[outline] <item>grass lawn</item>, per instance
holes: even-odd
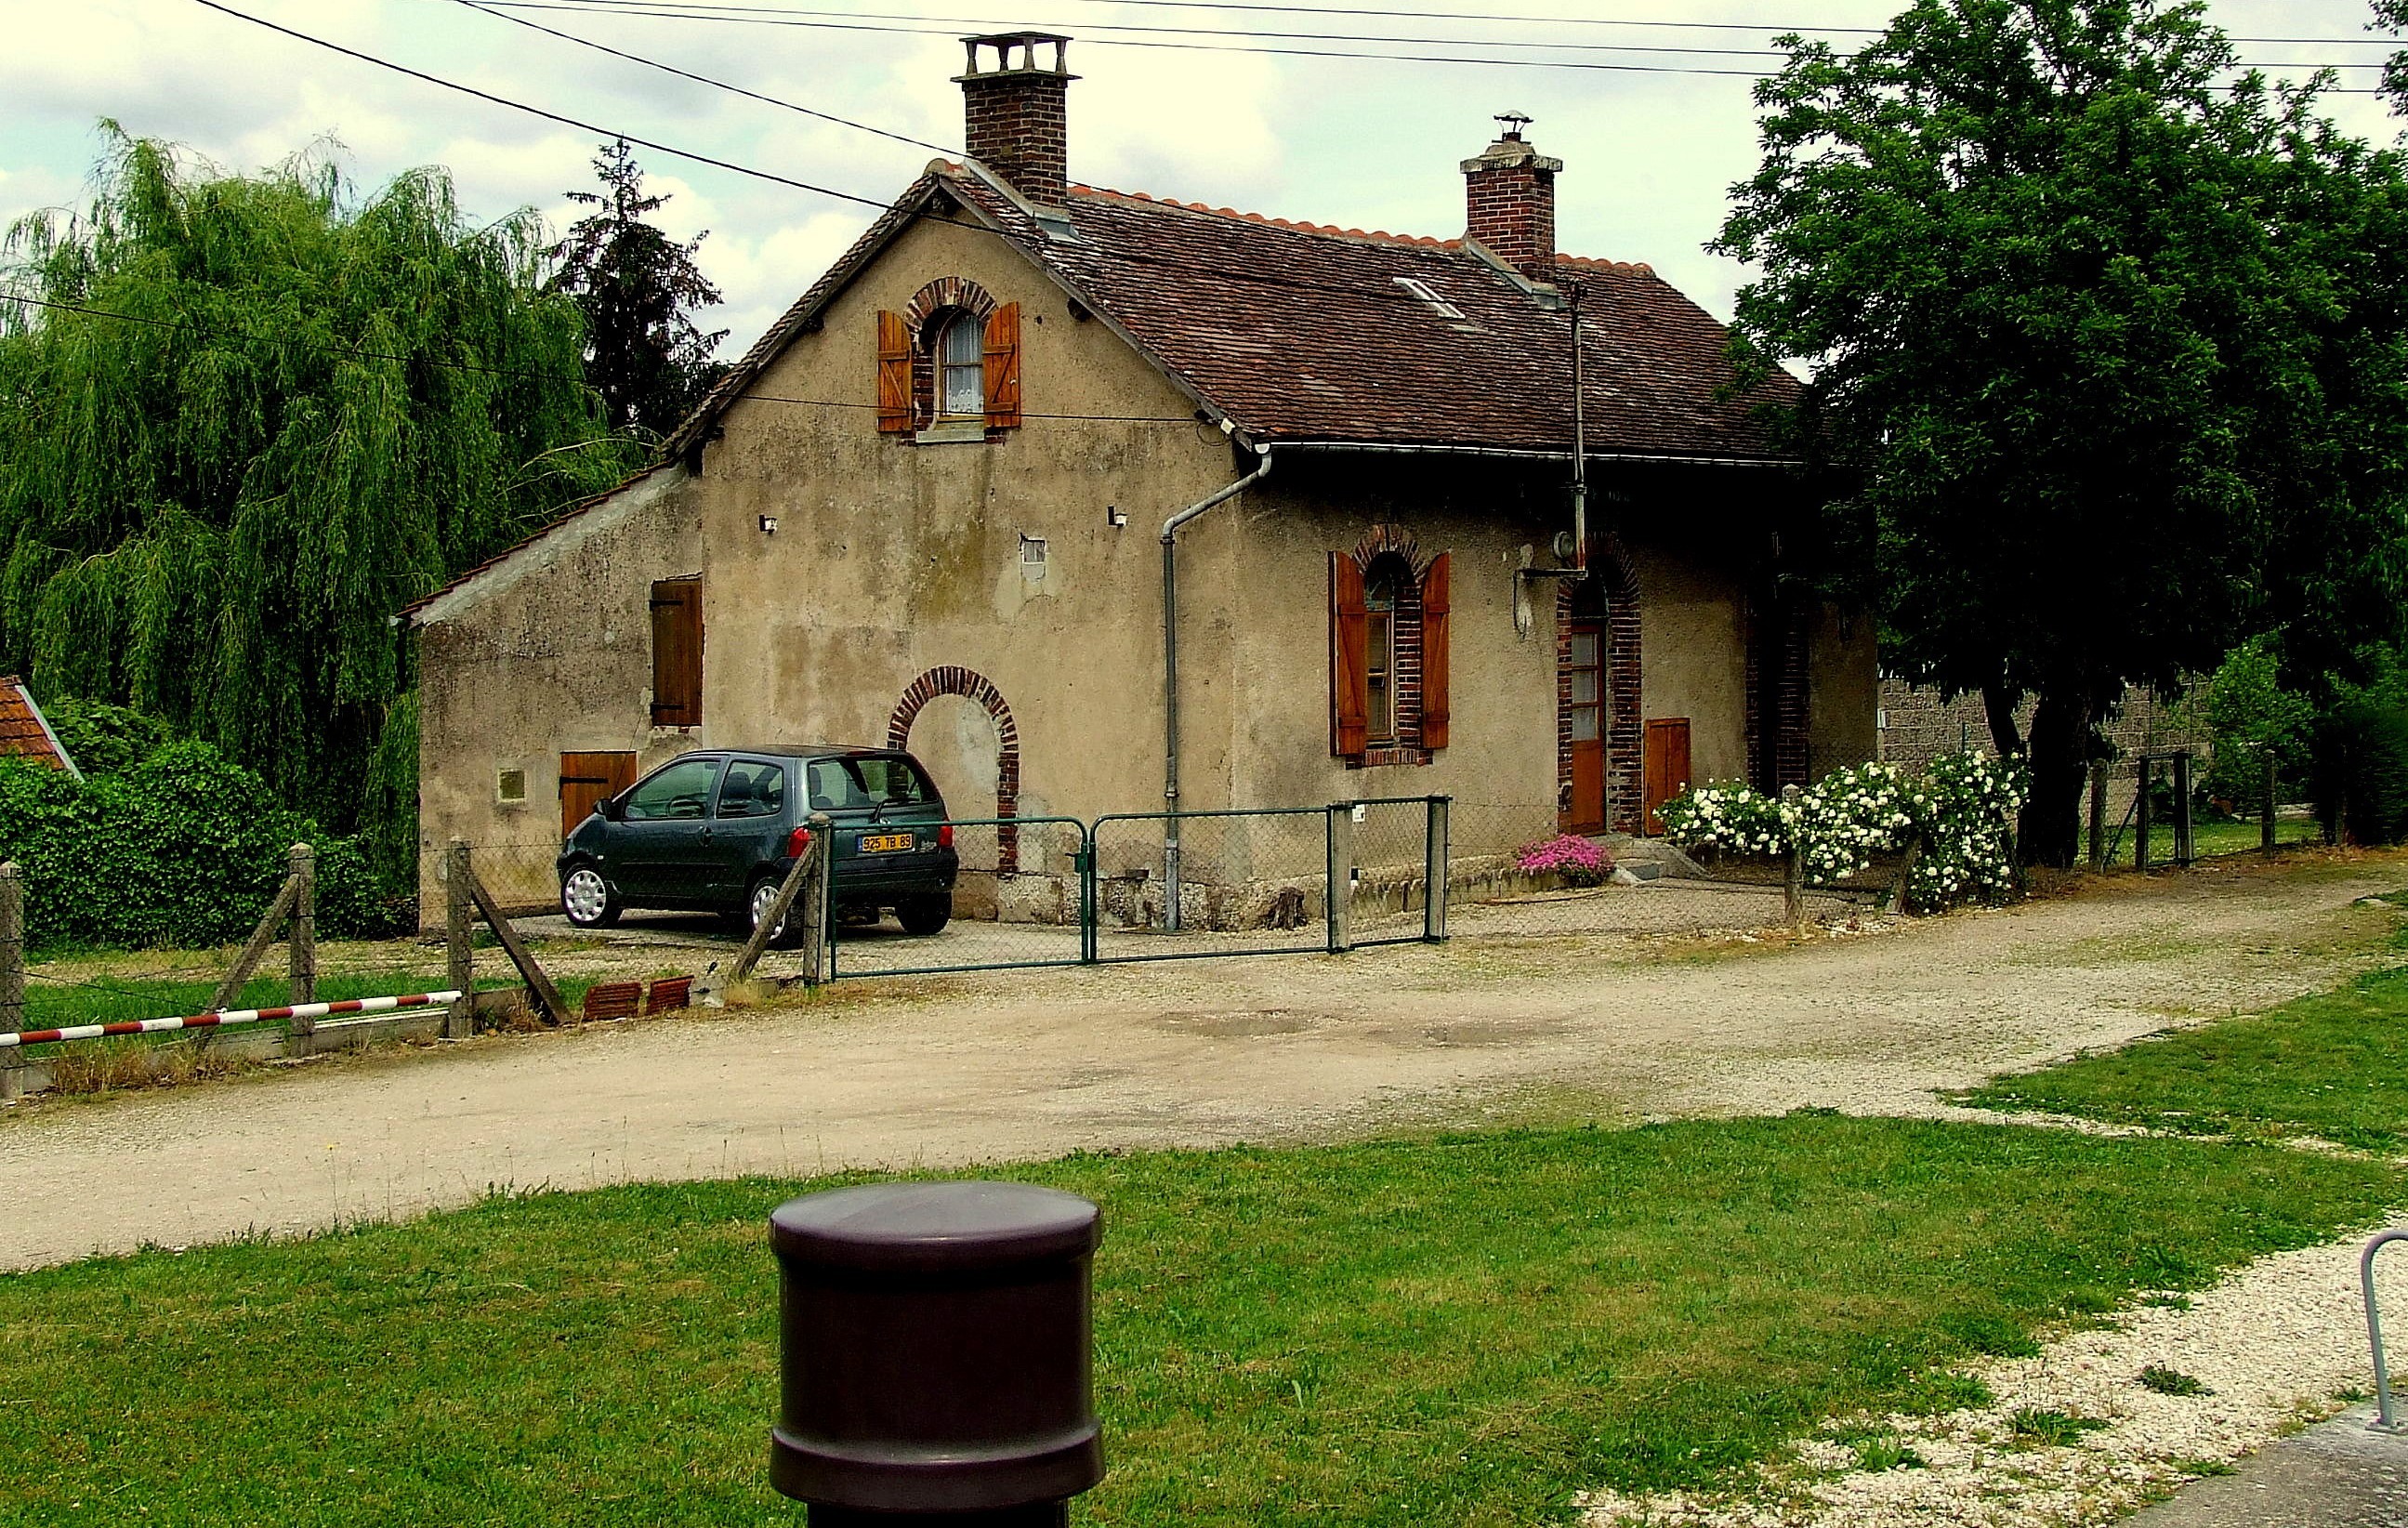
[[[2204,858],[2256,851],[2262,847],[2262,826],[2255,819],[2243,821],[2194,821],[2193,850],[2196,857]],[[2278,847],[2322,843],[2321,826],[2312,819],[2277,816],[2276,827]],[[2112,866],[2132,867],[2138,842],[2137,824],[2128,820],[2123,823],[2119,836],[2115,821],[2108,824]],[[2152,822],[2150,838],[2152,868],[2171,866],[2174,848],[2173,828],[2170,818],[2160,817]],[[2086,828],[2082,851],[2086,857],[2088,846]]]
[[[1291,1149],[1086,1156],[998,1172],[1094,1196],[1107,1214],[1098,1270],[1098,1392],[1112,1475],[1078,1510],[1092,1524],[1495,1525],[1561,1521],[1577,1489],[1693,1483],[1756,1458],[1837,1410],[1964,1404],[1970,1386],[1932,1368],[1980,1351],[2022,1351],[2038,1328],[2105,1310],[2135,1290],[2199,1286],[2222,1267],[2371,1222],[2408,1184],[2389,1167],[2243,1143],[2100,1139],[2017,1127],[1801,1116],[1605,1131],[1524,1132]],[[800,1521],[764,1483],[776,1354],[767,1210],[809,1184],[752,1180],[501,1199],[421,1221],[314,1238],[100,1261],[0,1279],[0,1522],[14,1524],[767,1524]]]
[[[2118,1051],[2083,1058],[2031,1075],[2000,1077],[1959,1099],[1980,1108],[2042,1111],[2190,1132],[2272,1136],[2313,1134],[2363,1149],[2396,1152],[2408,1147],[2408,975],[2406,968],[2367,976],[2334,992],[2304,998],[2265,1013],[2155,1037]]]

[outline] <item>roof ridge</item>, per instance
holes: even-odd
[[[1139,192],[1073,183],[1067,189],[1073,194],[1120,198],[1318,236],[1356,239],[1417,248],[1452,250],[1462,248],[1462,238],[1442,239],[1428,236],[1392,233],[1385,230],[1366,230],[1292,220]]]
[[[1558,252],[1554,257],[1556,264],[1570,266],[1580,268],[1612,270],[1654,276],[1652,265],[1644,262],[1622,262],[1604,257],[1580,256]]]

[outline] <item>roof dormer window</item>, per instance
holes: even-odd
[[[1398,276],[1392,278],[1396,283],[1439,316],[1451,321],[1463,322],[1467,316],[1463,311],[1442,298],[1436,291],[1424,281],[1412,278]]]

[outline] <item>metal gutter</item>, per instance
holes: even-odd
[[[1176,537],[1180,528],[1260,482],[1271,472],[1273,462],[1269,446],[1254,446],[1260,463],[1254,471],[1167,518],[1161,533],[1163,556],[1164,685],[1166,733],[1166,810],[1172,814],[1165,822],[1165,915],[1169,930],[1180,929],[1182,842],[1178,815],[1181,795],[1179,756],[1180,740],[1177,659],[1178,618]]]
[[[1430,454],[1569,463],[1574,456],[1569,450],[1546,450],[1460,445],[1357,441],[1272,440],[1266,444],[1283,451],[1347,452],[1373,454]],[[1584,451],[1583,461],[1746,468],[1798,468],[1805,465],[1800,458],[1724,457],[1665,454]]]

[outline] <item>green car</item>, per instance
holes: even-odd
[[[681,755],[597,806],[565,842],[557,861],[563,912],[576,928],[608,928],[630,908],[722,912],[757,928],[810,836],[809,816],[824,812],[833,819],[832,905],[840,916],[871,918],[890,908],[910,934],[935,934],[949,923],[958,861],[943,800],[919,762],[901,751],[836,746],[710,749]],[[800,935],[791,919],[771,937],[782,944]]]

